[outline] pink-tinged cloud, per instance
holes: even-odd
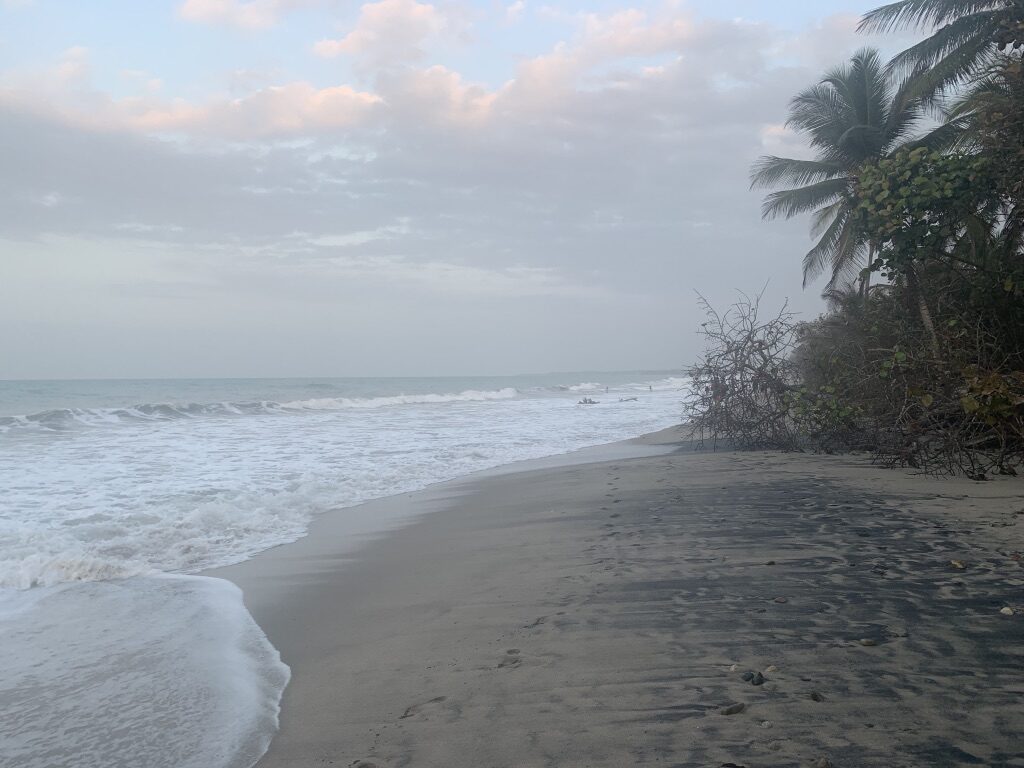
[[[384,102],[380,96],[345,85],[319,88],[302,81],[262,88],[242,98],[218,97],[199,104],[179,99],[161,99],[157,91],[141,96],[117,98],[92,89],[84,79],[88,64],[86,51],[71,51],[51,72],[35,76],[13,85],[0,84],[0,105],[9,105],[21,110],[58,118],[68,123],[93,130],[186,135],[240,141],[306,135],[356,128],[370,120]]]
[[[391,119],[400,124],[412,122],[436,125],[451,129],[479,127],[491,117],[497,98],[496,94],[479,85],[466,82],[460,74],[438,65],[422,70],[409,70],[390,77],[381,78],[379,88],[386,101]]]
[[[579,80],[592,68],[629,57],[652,57],[670,53],[682,53],[701,39],[701,30],[687,11],[672,11],[653,18],[644,11],[630,9],[608,15],[580,14],[567,17],[579,27],[577,37],[571,42],[561,42],[550,52],[522,61],[517,68],[514,79],[502,89],[502,97],[523,108],[542,109],[557,105],[564,96],[575,89]],[[646,76],[656,76],[660,70],[655,67],[645,67],[640,72]]]
[[[365,122],[381,103],[380,97],[342,85],[318,89],[305,82],[294,83],[262,89],[244,98],[218,101],[195,107],[183,102],[157,107],[127,115],[128,125],[148,133],[186,133],[242,140],[282,137],[352,128]]]
[[[282,11],[310,4],[308,0],[186,0],[178,8],[179,17],[191,22],[232,26],[249,29],[267,29],[276,24]]]
[[[457,19],[448,12],[428,3],[421,3],[416,0],[381,0],[362,5],[355,27],[341,39],[324,39],[314,44],[313,51],[321,57],[353,56],[371,65],[378,66],[420,60],[425,56],[424,45],[431,40],[456,32],[459,25]]]
[[[698,30],[690,15],[685,13],[674,13],[651,19],[646,12],[634,8],[604,16],[590,13],[584,17],[582,46],[590,55],[604,57],[650,56],[681,49],[694,39]]]

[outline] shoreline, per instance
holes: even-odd
[[[305,538],[206,574],[229,579],[243,589],[246,605],[293,673],[282,701],[281,728],[258,766],[559,766],[807,764],[826,759],[834,765],[1024,765],[1024,746],[1012,735],[1024,730],[1019,647],[1024,615],[1001,615],[1000,609],[1024,604],[1024,571],[1012,556],[1024,547],[1024,487],[1013,479],[988,483],[915,477],[848,457],[682,452],[671,447],[678,437],[662,433],[639,440],[662,443],[648,457],[593,453],[584,464],[545,459],[545,466],[502,468],[321,516]],[[405,520],[405,525],[352,547],[337,518],[353,511]],[[760,673],[766,680],[757,687],[742,679],[743,672]],[[743,703],[743,712],[723,717],[730,705]]]

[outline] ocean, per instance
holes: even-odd
[[[276,729],[279,702],[290,673],[243,605],[241,591],[225,580],[196,575],[300,538],[315,515],[517,461],[549,456],[636,436],[679,423],[684,379],[674,372],[645,371],[471,378],[43,381],[0,381],[0,654],[0,764],[33,768],[64,764],[86,767],[247,768],[259,759]],[[352,537],[385,530],[396,521],[360,521]]]

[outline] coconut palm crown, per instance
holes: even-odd
[[[887,32],[899,29],[935,30],[932,35],[894,57],[891,67],[901,71],[916,70],[921,73],[917,83],[919,91],[923,96],[934,97],[972,79],[989,65],[1000,50],[1013,51],[1024,47],[1024,0],[900,0],[866,13],[858,28],[864,32]]]
[[[827,73],[819,83],[799,93],[791,102],[787,125],[807,137],[816,157],[804,160],[768,156],[760,158],[751,171],[752,188],[791,187],[768,194],[761,210],[766,219],[812,213],[812,236],[818,240],[803,260],[804,286],[827,270],[830,274],[829,289],[844,279],[851,279],[873,259],[872,247],[856,229],[852,194],[860,170],[866,165],[903,147],[922,115],[921,100],[912,94],[909,79],[897,84],[875,49],[862,49],[848,63]]]

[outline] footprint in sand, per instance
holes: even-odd
[[[498,668],[516,668],[521,665],[522,661],[519,649],[509,649],[506,653],[505,658],[498,664]]]
[[[430,706],[430,705],[443,703],[447,700],[447,696],[439,696],[422,703],[409,706],[401,716],[399,719],[406,719],[420,714],[422,710]]]

